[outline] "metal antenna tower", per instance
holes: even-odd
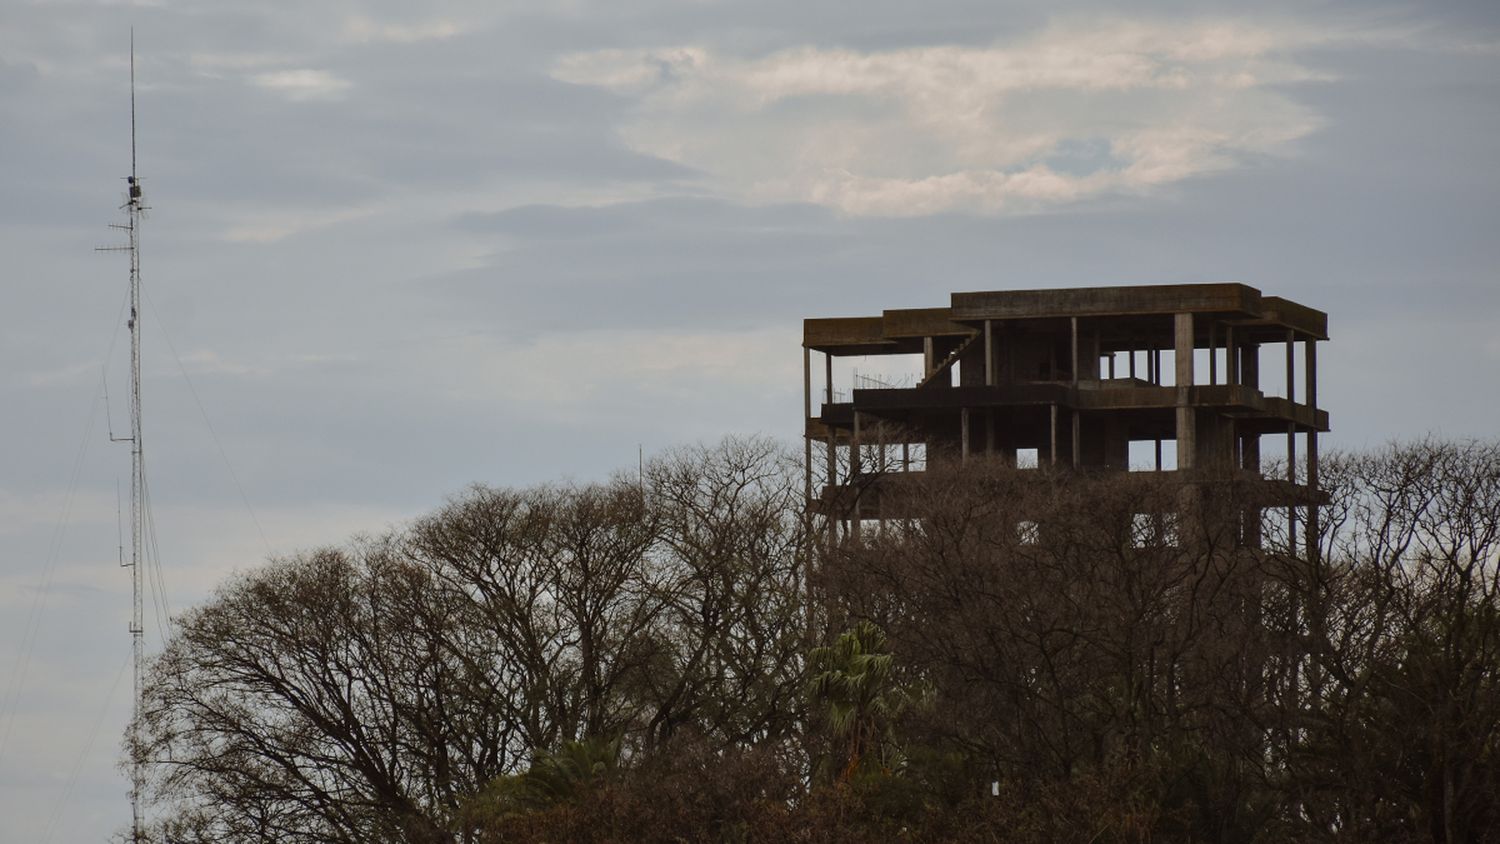
[[[143,594],[143,569],[147,512],[142,431],[141,366],[139,224],[146,209],[136,170],[135,85],[133,27],[130,38],[131,169],[128,178],[125,204],[126,223],[109,226],[127,232],[127,245],[100,247],[100,251],[125,251],[129,257],[128,327],[130,338],[130,435],[123,437],[110,436],[112,441],[129,443],[131,448],[130,521],[131,554],[128,563],[121,559],[121,566],[131,569],[132,591],[132,612],[129,630],[132,638],[134,686],[131,729],[130,796],[132,814],[131,843],[145,843],[142,806],[144,767],[134,739],[142,702],[144,653]]]

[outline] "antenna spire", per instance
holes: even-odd
[[[130,29],[130,104],[131,128],[131,183],[134,184],[136,176],[136,121],[135,98],[135,72],[134,49],[134,33],[133,25]]]
[[[130,513],[130,554],[128,562],[120,548],[120,566],[131,569],[132,591],[132,612],[128,630],[132,638],[134,677],[134,697],[131,726],[130,795],[132,817],[130,844],[145,844],[146,834],[143,818],[144,764],[136,737],[141,711],[144,667],[143,566],[146,562],[146,531],[149,503],[147,498],[142,433],[141,376],[141,327],[140,323],[141,281],[139,250],[139,225],[146,207],[137,173],[136,143],[134,33],[132,26],[130,34],[130,90],[131,158],[124,209],[127,215],[125,224],[111,224],[111,228],[125,231],[128,239],[125,246],[99,247],[100,251],[124,251],[129,257],[128,319],[127,324],[130,336],[130,434],[117,437],[110,431],[111,441],[130,443],[131,452]]]

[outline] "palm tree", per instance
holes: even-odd
[[[844,742],[844,762],[838,779],[846,783],[858,772],[864,759],[873,753],[881,769],[887,773],[900,767],[901,755],[892,726],[904,711],[924,696],[921,692],[898,684],[894,675],[895,663],[883,631],[871,621],[861,621],[838,637],[832,645],[814,649],[810,655],[814,673],[809,685],[809,695],[822,711],[823,717],[834,737]]]

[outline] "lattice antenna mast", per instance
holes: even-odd
[[[146,489],[142,426],[141,379],[141,328],[140,323],[141,281],[139,247],[139,229],[145,206],[136,167],[135,75],[132,28],[130,47],[131,170],[127,182],[126,201],[122,207],[126,212],[126,223],[109,226],[127,232],[127,243],[123,246],[101,247],[101,251],[124,251],[129,258],[128,327],[130,338],[130,434],[124,437],[111,437],[112,441],[130,443],[131,452],[130,513],[130,557],[120,565],[130,569],[132,585],[132,610],[129,628],[133,651],[133,694],[130,774],[131,844],[145,843],[142,804],[144,781],[144,766],[134,734],[141,712],[144,658],[143,575],[146,520]]]

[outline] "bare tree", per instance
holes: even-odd
[[[1308,837],[1455,842],[1500,840],[1500,815],[1495,796],[1500,790],[1500,443],[1440,443],[1428,440],[1336,459],[1326,481],[1332,500],[1317,554],[1286,557],[1301,568],[1296,595],[1305,612],[1280,632],[1300,653],[1298,683],[1286,704],[1295,726],[1285,781],[1296,808],[1291,825]]]
[[[643,754],[683,728],[726,746],[787,739],[798,722],[805,636],[800,524],[794,471],[776,446],[751,439],[676,452],[650,463],[643,478],[617,478],[609,483],[510,490],[475,487],[434,514],[381,540],[299,555],[243,575],[181,620],[181,632],[152,669],[138,752],[155,762],[157,795],[171,806],[164,827],[175,841],[455,841],[475,833],[467,803],[496,778],[522,770],[537,753],[584,739],[621,739],[628,753]]]
[[[829,542],[809,536],[798,470],[768,441],[734,440],[670,453],[607,483],[508,490],[477,487],[390,537],[294,556],[240,576],[182,619],[179,634],[153,668],[136,751],[153,760],[164,831],[175,841],[452,841],[652,836],[665,841],[770,823],[781,837],[1050,840],[1079,831],[1082,839],[1500,842],[1500,444],[1423,442],[1324,458],[1316,503],[1314,540],[1288,519],[1284,487],[1249,479],[1186,484],[1152,473],[1110,475],[939,462],[879,491],[883,526]],[[877,730],[887,749],[878,773],[826,786],[808,777],[810,760],[835,740],[806,702],[809,653],[820,657],[819,705]],[[542,806],[504,799],[533,760],[571,760],[567,781]],[[875,660],[834,660],[839,635],[866,620],[886,636]],[[874,707],[880,676],[888,659],[925,705]],[[652,803],[675,753],[691,755],[691,772],[671,777],[671,811]]]
[[[392,557],[377,546],[357,546],[347,551],[322,551],[275,562],[222,588],[215,600],[181,618],[178,635],[151,669],[139,749],[155,764],[157,793],[184,798],[165,829],[172,840],[316,841],[347,842],[375,840],[443,841],[442,818],[461,792],[504,768],[505,726],[474,717],[449,692],[464,685],[463,668],[447,658],[431,633],[445,609],[428,573]]]
[[[805,571],[808,562],[797,468],[783,449],[770,440],[755,438],[677,450],[647,464],[643,487],[659,528],[653,559],[662,576],[655,585],[662,610],[658,659],[642,691],[653,712],[645,727],[649,744],[661,742],[686,727],[721,745],[783,741],[794,734],[801,718],[801,691],[808,648]]]

